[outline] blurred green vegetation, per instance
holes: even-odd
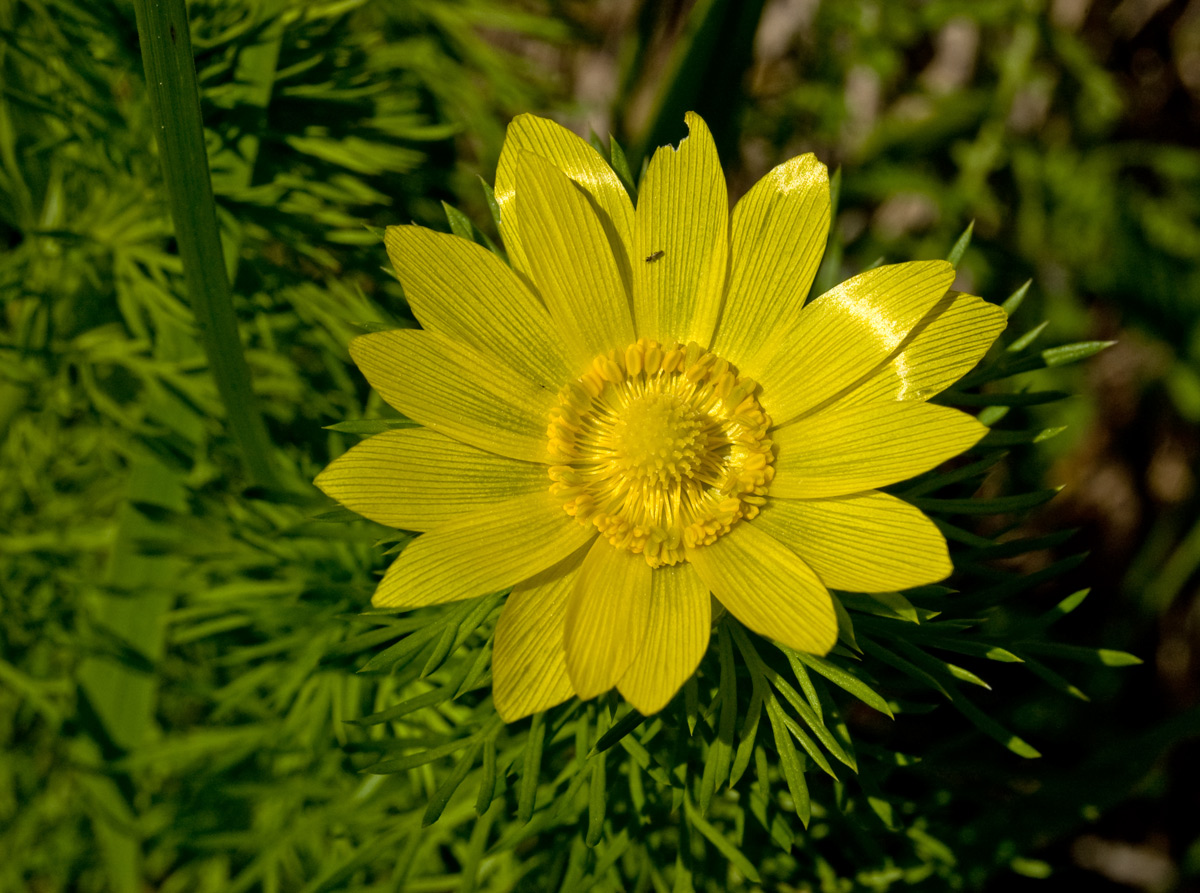
[[[1099,889],[1186,889],[1200,882],[1197,753],[1200,646],[1200,542],[1195,471],[1200,462],[1200,3],[1066,0],[549,4],[472,0],[195,2],[189,10],[214,191],[243,349],[267,425],[278,482],[262,488],[247,475],[198,337],[163,189],[132,4],[123,0],[0,0],[0,676],[0,890],[431,890],[663,889],[676,865],[649,872],[637,853],[690,850],[695,887],[754,890],[737,856],[785,890],[1017,888],[1049,873]],[[446,201],[495,237],[478,175],[490,181],[508,117],[532,109],[622,140],[636,172],[649,147],[678,138],[689,107],[712,125],[736,194],[776,163],[805,150],[841,169],[839,210],[824,276],[838,278],[877,261],[942,256],[971,219],[976,233],[960,264],[960,287],[998,301],[1033,279],[1008,341],[1048,319],[1029,352],[1067,340],[1119,340],[1084,366],[1029,372],[1019,385],[1080,393],[1064,404],[1012,408],[1004,422],[1014,430],[1071,424],[1066,434],[1014,451],[982,481],[984,497],[1066,483],[1066,491],[1019,530],[1028,536],[1082,527],[1072,539],[1006,560],[1002,570],[1051,580],[995,620],[999,631],[1089,585],[1096,591],[1057,625],[1064,641],[1138,652],[1148,665],[1118,672],[1098,661],[1068,665],[1088,704],[1007,667],[964,656],[965,672],[987,669],[986,710],[1045,754],[1023,761],[896,686],[908,714],[894,725],[873,712],[812,697],[854,729],[861,754],[924,761],[885,772],[886,794],[815,786],[810,834],[782,818],[796,779],[765,771],[748,804],[773,832],[715,808],[706,821],[647,770],[648,826],[613,825],[634,794],[634,738],[608,755],[609,822],[593,817],[606,789],[604,759],[571,769],[613,718],[607,703],[508,735],[483,721],[478,736],[455,737],[480,711],[480,697],[447,698],[487,688],[486,641],[494,600],[418,615],[363,615],[383,553],[408,537],[330,512],[308,481],[366,428],[335,421],[390,415],[352,369],[344,345],[361,327],[404,325],[409,315],[373,228],[412,220],[447,230]],[[557,788],[548,771],[581,781],[579,816],[527,819]],[[482,762],[453,798],[454,758],[420,762],[401,750],[454,746]],[[657,734],[661,753],[685,753],[695,705],[678,704]],[[380,645],[419,628],[426,639],[376,654]],[[726,658],[713,648],[704,678],[720,680]],[[396,761],[397,774],[362,774],[374,759]],[[731,832],[745,856],[704,843]],[[1005,529],[985,517],[971,530],[988,537]],[[847,802],[879,819],[843,819]]]

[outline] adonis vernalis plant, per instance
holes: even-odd
[[[690,137],[656,153],[645,172],[636,209],[618,175],[590,144],[554,122],[525,115],[510,124],[497,177],[500,228],[512,267],[473,242],[414,226],[388,228],[388,252],[421,330],[383,331],[359,337],[350,348],[357,363],[386,402],[425,427],[380,433],[336,460],[316,481],[325,492],[373,521],[424,533],[394,561],[373,598],[377,607],[412,608],[474,597],[512,587],[496,629],[493,664],[495,707],[509,721],[615,687],[644,715],[660,711],[693,673],[709,646],[713,599],[749,629],[798,651],[826,655],[838,639],[837,613],[829,589],[885,593],[943,580],[952,570],[944,535],[916,507],[877,489],[924,472],[978,442],[988,430],[967,413],[926,402],[974,367],[1006,324],[1004,311],[975,297],[949,291],[955,268],[946,261],[904,263],[873,268],[805,304],[829,235],[830,199],[827,170],[811,153],[774,168],[730,212],[717,150],[702,119],[689,114]]]
[[[914,758],[858,739],[866,717],[925,713],[929,694],[945,699],[974,726],[1023,758],[1039,752],[966,694],[987,662],[1022,663],[1063,694],[1084,695],[1042,659],[1127,664],[1135,657],[1045,642],[1047,628],[1083,601],[1079,592],[1032,619],[1008,606],[1080,564],[1076,554],[1024,575],[995,562],[1062,545],[1071,532],[1014,538],[1015,524],[1054,490],[980,496],[979,483],[1007,454],[1062,429],[996,428],[1011,410],[1059,401],[1057,391],[1003,392],[995,384],[1020,373],[1081,360],[1105,347],[1103,341],[1036,349],[1039,327],[991,350],[1029,286],[999,305],[950,290],[970,227],[944,260],[877,266],[809,300],[814,283],[837,271],[822,262],[831,216],[831,181],[811,154],[777,166],[730,210],[716,152],[703,121],[689,114],[690,137],[655,154],[637,186],[619,145],[590,144],[550,121],[523,115],[510,124],[493,192],[484,188],[507,255],[448,205],[449,235],[409,225],[386,230],[387,249],[420,329],[378,330],[352,341],[351,354],[377,392],[405,417],[351,420],[330,427],[369,437],[325,468],[316,483],[353,512],[400,531],[384,541],[400,552],[376,589],[369,630],[342,642],[329,659],[369,655],[360,672],[384,679],[374,712],[351,718],[369,736],[346,746],[364,772],[418,777],[429,792],[424,824],[463,821],[462,789],[474,788],[476,821],[461,873],[469,887],[485,863],[536,835],[541,856],[521,861],[521,872],[546,869],[548,889],[617,888],[649,875],[684,890],[708,877],[711,890],[840,873],[828,860],[843,859],[875,887],[884,868],[905,884],[959,876],[951,853],[888,781]],[[984,537],[959,517],[1000,513],[1010,520]],[[805,849],[791,812],[822,845]]]

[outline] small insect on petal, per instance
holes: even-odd
[[[646,257],[646,262],[654,262],[660,260],[665,254],[665,250],[659,250]]]

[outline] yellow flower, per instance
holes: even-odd
[[[510,124],[496,176],[501,230],[512,266],[467,240],[411,225],[388,228],[387,250],[421,328],[360,336],[350,344],[354,360],[386,402],[425,427],[388,431],[358,444],[317,477],[319,487],[352,510],[385,525],[423,532],[388,569],[373,598],[376,606],[412,608],[512,589],[496,627],[493,658],[494,705],[507,722],[578,696],[589,699],[615,686],[643,714],[661,710],[694,671],[710,642],[712,596],[746,627],[793,648],[823,655],[838,639],[831,589],[880,593],[938,581],[952,570],[943,536],[919,510],[876,489],[925,471],[976,443],[986,430],[969,415],[925,402],[973,368],[1005,324],[1004,312],[976,297],[948,292],[955,270],[944,261],[902,263],[869,270],[805,305],[826,241],[830,212],[827,170],[811,153],[777,166],[731,211],[712,135],[698,115],[688,114],[689,138],[656,152],[643,178],[636,209],[614,171],[585,141],[551,121],[525,115]]]

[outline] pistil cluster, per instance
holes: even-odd
[[[756,382],[739,376],[728,362],[694,343],[665,345],[645,338],[625,348],[597,356],[586,373],[562,389],[548,425],[551,491],[563,498],[565,510],[583,524],[592,524],[615,546],[643,555],[652,568],[685,561],[686,549],[711,544],[740,520],[756,516],[773,476],[771,442],[766,435],[771,423],[755,397]]]

